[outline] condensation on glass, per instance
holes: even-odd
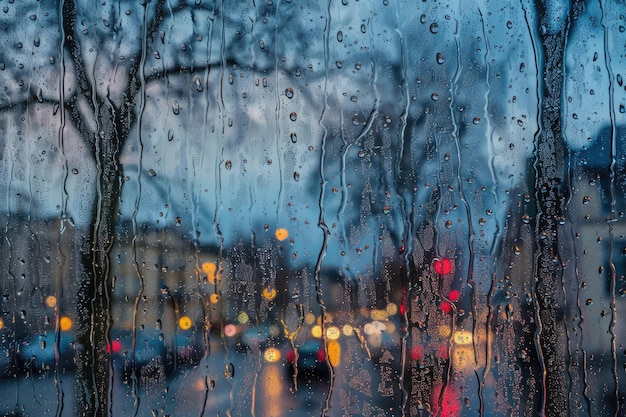
[[[0,414],[4,415],[409,416],[531,415],[612,416],[625,414],[626,348],[624,323],[625,208],[626,8],[623,1],[454,1],[332,0],[324,3],[289,0],[251,1],[4,1],[0,1],[0,190],[0,266]]]

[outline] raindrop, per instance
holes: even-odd
[[[40,38],[37,34],[34,39],[34,45],[35,47],[39,47],[40,45]]]
[[[181,221],[180,217],[176,217],[175,220],[175,225],[179,227],[181,226]]]
[[[72,173],[75,175],[79,173],[79,170],[76,168],[72,168]]]
[[[233,74],[229,74],[228,77],[228,81],[230,85],[231,83],[231,86],[234,82],[234,76]]]
[[[292,143],[296,143],[297,141],[297,136],[296,132],[291,132],[290,134],[290,138]]]
[[[383,207],[383,214],[388,215],[391,213],[391,206],[387,205]]]
[[[259,43],[260,48],[263,49],[265,48],[265,44],[263,40],[260,40]]]
[[[358,157],[361,158],[363,158],[365,156],[365,152],[364,150],[360,150],[358,153]]]
[[[234,364],[231,362],[230,362],[226,364],[225,372],[225,376],[230,379],[234,377],[235,369]]]
[[[155,51],[154,50],[153,55],[155,59],[160,59],[160,55],[159,51]]]
[[[357,63],[359,62],[355,63],[355,68],[356,70],[360,70],[361,68],[361,63]]]
[[[479,225],[484,226],[486,223],[486,219],[483,217],[482,216],[479,220]]]
[[[593,304],[593,300],[591,298],[587,298],[589,299],[586,299],[585,304],[589,306],[589,305]]]
[[[522,62],[519,67],[519,71],[522,72],[526,71],[525,70],[525,63]]]
[[[433,22],[430,26],[430,32],[434,34],[437,34],[439,29],[438,26],[439,25],[435,22]]]
[[[450,220],[446,220],[445,225],[446,228],[449,229],[452,227],[452,221]]]
[[[623,80],[621,74],[617,74],[617,77],[616,77],[618,85],[619,85],[621,88],[623,84]]]
[[[436,62],[439,64],[443,64],[444,62],[444,57],[442,53],[438,52],[436,55]]]
[[[597,61],[598,57],[598,53],[596,52],[594,52],[593,59],[594,62]]]
[[[295,70],[295,76],[299,77],[301,75],[301,71],[299,68]]]
[[[624,105],[622,104],[620,104],[619,108],[619,112],[623,114],[626,113],[626,110]]]
[[[225,163],[225,167],[227,170],[231,170],[232,168],[232,161],[230,160],[226,160]]]
[[[342,62],[341,60],[337,60],[336,62],[336,66],[338,69],[342,68]]]
[[[42,91],[41,87],[38,87],[35,95],[38,102],[41,103],[43,102]]]
[[[292,99],[294,95],[294,90],[290,87],[285,90],[285,94],[288,99]]]
[[[267,87],[268,83],[267,77],[266,79],[265,76],[262,80],[262,85],[265,89]]]
[[[340,30],[337,34],[337,40],[338,42],[342,42],[343,40],[343,32],[341,31]]]
[[[522,214],[522,222],[526,224],[530,223],[530,216],[528,214],[524,214],[523,216]]]
[[[300,175],[298,171],[295,171],[293,175],[293,177],[295,181],[299,181]]]
[[[357,96],[354,96],[354,95],[350,97],[350,99],[352,102],[356,102],[357,100]]]
[[[196,89],[198,92],[202,92],[203,90],[203,88],[199,77],[195,77],[194,82]]]
[[[155,177],[156,175],[156,171],[153,169],[149,169],[148,171],[148,175],[151,177]]]
[[[359,124],[360,124],[358,119],[355,115],[352,120],[352,124],[355,126],[359,126]]]
[[[427,15],[423,14],[420,17],[420,21],[422,24],[426,22],[426,16]]]
[[[588,196],[584,196],[583,199],[582,203],[585,204],[585,205],[590,203],[590,197]]]
[[[290,120],[295,122],[297,119],[297,113],[295,112],[291,112],[289,118],[290,116]]]
[[[479,117],[475,117],[473,120],[473,124],[476,125],[478,125],[480,123],[480,119]]]
[[[173,129],[169,129],[168,131],[168,135],[167,139],[170,143],[174,138],[174,134],[172,130]]]
[[[180,107],[178,102],[177,100],[173,100],[172,103],[172,110],[175,115],[179,115],[180,111]]]
[[[366,26],[365,24],[361,24],[361,27],[360,28],[362,33],[366,33]]]
[[[433,93],[431,94],[431,98],[433,101],[437,101],[439,97],[437,93]]]
[[[509,20],[506,24],[508,29],[512,29],[513,23],[513,22]]]

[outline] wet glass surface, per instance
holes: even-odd
[[[623,327],[626,249],[625,205],[626,8],[623,1],[420,1],[367,0],[295,1],[110,1],[65,0],[54,2],[0,0],[0,190],[5,197],[0,205],[0,415],[263,416],[615,416],[625,414],[626,331]]]

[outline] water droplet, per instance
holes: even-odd
[[[445,225],[446,228],[449,229],[452,227],[452,221],[450,220],[446,220]]]
[[[262,80],[262,85],[265,89],[268,85],[268,81],[267,78],[264,77]]]
[[[594,52],[593,59],[593,61],[597,61],[598,57],[598,53],[596,52]]]
[[[520,246],[515,245],[514,248],[514,254],[516,255],[520,255],[521,251],[519,247]]]
[[[180,112],[180,108],[179,103],[177,100],[173,100],[172,103],[172,110],[174,114],[174,115],[178,115]]]
[[[42,91],[41,87],[38,87],[35,94],[36,98],[39,103],[42,103],[43,101]]]
[[[167,139],[170,143],[174,138],[174,134],[172,130],[173,129],[169,129],[168,131],[168,135]]]
[[[194,83],[198,92],[202,92],[203,90],[202,84],[200,78],[195,76]]]
[[[522,222],[526,224],[530,223],[530,216],[527,214],[523,214],[521,220],[522,218]]]
[[[359,126],[360,123],[357,117],[355,115],[352,120],[352,124],[355,126]]]
[[[301,75],[301,71],[299,68],[295,70],[295,76],[299,77]]]
[[[519,67],[519,71],[522,72],[526,71],[525,70],[525,63],[522,62]]]
[[[593,304],[593,300],[591,298],[587,298],[589,299],[586,299],[585,304],[588,305],[589,305]]]
[[[292,143],[296,143],[297,141],[297,134],[295,132],[291,132],[290,134],[290,138]]]
[[[156,171],[153,169],[149,169],[148,171],[148,175],[151,177],[155,177],[156,175]]]
[[[483,217],[482,216],[479,220],[479,225],[484,226],[486,223],[486,219]]]
[[[299,181],[300,175],[298,171],[295,171],[293,175],[293,177],[295,181]]]
[[[624,105],[622,104],[620,104],[619,108],[619,112],[623,114],[626,113],[626,109]]]
[[[230,85],[231,83],[231,86],[234,82],[234,76],[233,74],[229,74],[228,77],[228,81]]]
[[[175,225],[178,227],[182,226],[181,225],[181,221],[180,217],[176,217],[175,220]]]
[[[232,161],[230,160],[226,160],[225,163],[225,167],[227,170],[231,170],[232,168]]]
[[[285,90],[285,94],[288,99],[292,99],[294,95],[294,90],[290,87]]]
[[[366,33],[366,26],[365,24],[361,24],[361,27],[360,28],[362,33]]]
[[[153,55],[155,59],[160,59],[160,55],[159,51],[155,51],[154,50]]]
[[[618,84],[621,88],[623,84],[623,79],[621,75],[622,74],[617,74],[616,78]]]
[[[35,47],[39,47],[40,45],[40,38],[37,34],[34,39],[34,45]]]
[[[76,168],[72,168],[72,170],[71,170],[74,175],[78,174],[79,172],[80,171]]]
[[[590,203],[590,197],[588,196],[584,196],[582,201],[583,205],[584,203],[585,205]]]
[[[433,93],[431,94],[431,98],[433,101],[437,101],[439,97],[437,93]]]
[[[356,70],[360,70],[361,68],[361,63],[357,62],[356,64],[355,62],[355,68]]]
[[[337,60],[336,62],[336,66],[338,69],[342,68],[342,62],[341,60]]]
[[[430,32],[434,34],[437,34],[439,29],[438,24],[439,23],[433,22],[430,26]]]
[[[363,158],[365,155],[365,151],[363,150],[359,150],[358,155],[359,158]]]
[[[444,62],[444,57],[442,53],[438,52],[436,55],[436,62],[439,64],[443,64]]]
[[[337,40],[338,42],[342,42],[343,40],[343,32],[341,31],[340,30],[337,34]]]
[[[513,22],[509,20],[510,21],[507,21],[506,25],[508,29],[512,29],[513,23]]]
[[[354,96],[354,95],[350,97],[350,99],[352,102],[356,102],[357,100],[357,96]]]
[[[260,40],[259,43],[260,48],[263,49],[265,48],[265,45],[264,40]]]
[[[383,214],[388,215],[391,213],[391,206],[387,205],[383,207]]]
[[[295,112],[291,112],[289,118],[290,116],[290,120],[294,122],[297,120],[297,113]]]

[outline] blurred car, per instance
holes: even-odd
[[[40,372],[46,372],[59,366],[62,371],[75,368],[75,356],[74,333],[67,331],[49,331],[42,334],[34,335],[23,343],[19,350],[19,358],[21,367],[25,370]]]
[[[312,377],[326,378],[329,373],[329,368],[326,359],[324,345],[322,339],[311,339],[296,347],[298,350],[289,349],[284,356],[286,362],[290,365],[287,367],[292,377],[297,371],[297,377],[308,379]]]
[[[239,349],[244,351],[249,350],[263,350],[269,347],[277,347],[282,345],[285,341],[282,330],[277,324],[263,324],[261,325],[247,328],[242,332],[238,347]]]
[[[134,334],[129,330],[115,330],[111,332],[109,346],[107,350],[110,356],[111,364],[114,372],[119,372],[125,382],[129,382],[133,375],[143,382],[152,379],[162,379],[173,367],[173,354],[167,351],[162,334],[155,330],[138,329]]]

